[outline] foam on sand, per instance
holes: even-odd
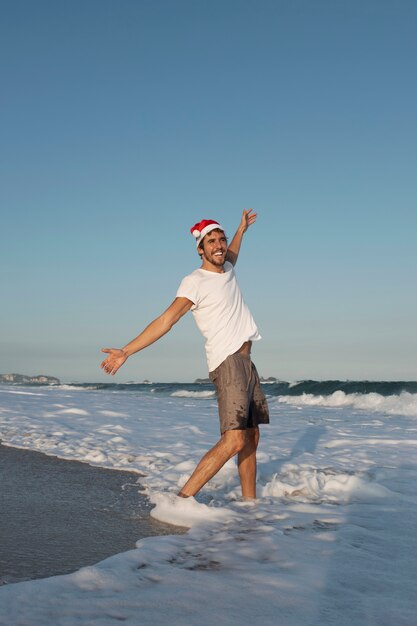
[[[194,526],[233,519],[233,515],[229,508],[221,507],[211,507],[199,502],[192,497],[187,498],[183,498],[171,493],[153,493],[150,497],[151,502],[155,504],[155,508],[151,511],[151,516],[160,521],[171,524],[190,528]]]
[[[155,506],[153,516],[191,529],[184,535],[142,539],[133,550],[66,576],[0,587],[0,624],[65,625],[95,623],[105,626],[121,621],[132,624],[159,625],[169,615],[170,626],[228,624],[276,626],[277,618],[286,626],[357,626],[367,624],[414,626],[417,603],[415,594],[417,537],[416,458],[416,416],[409,395],[380,398],[353,394],[319,398],[294,397],[271,401],[271,424],[262,429],[259,452],[258,501],[241,501],[236,462],[230,461],[196,498],[180,499],[175,495],[205,451],[218,440],[218,417],[215,402],[201,402],[201,397],[141,396],[98,390],[84,391],[53,388],[43,395],[0,394],[0,436],[3,442],[105,467],[122,468],[142,474],[141,483]]]
[[[291,498],[296,498],[301,501],[326,502],[338,504],[347,503],[357,500],[364,500],[371,503],[374,499],[387,497],[392,495],[388,489],[374,482],[371,476],[363,472],[358,474],[345,472],[341,473],[330,468],[321,469],[311,468],[301,468],[296,465],[287,465],[280,475],[274,474],[271,480],[262,489],[262,496],[269,496]]]

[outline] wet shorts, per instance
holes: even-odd
[[[269,424],[269,413],[266,399],[261,389],[259,378],[255,365],[251,362],[251,356],[237,352],[227,357],[218,368],[209,373],[210,380],[215,385],[219,411],[221,435],[228,430],[243,430],[256,427],[260,424]]]

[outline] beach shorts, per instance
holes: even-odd
[[[269,412],[266,399],[262,391],[258,374],[255,366],[248,355],[237,352],[227,357],[216,369],[208,374],[215,387],[217,395],[221,434],[228,430],[244,430],[250,428],[255,428],[260,424],[269,424]]]

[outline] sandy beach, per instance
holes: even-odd
[[[0,433],[5,442],[69,459],[77,459],[99,466],[143,473],[143,486],[154,507],[151,515],[160,521],[189,527],[187,534],[139,539],[135,548],[68,575],[2,586],[0,624],[69,625],[83,623],[112,624],[116,619],[131,624],[160,625],[163,614],[170,624],[209,626],[216,624],[277,624],[277,615],[285,626],[330,626],[336,623],[346,626],[415,626],[416,535],[417,505],[415,493],[416,468],[416,399],[410,392],[384,397],[377,394],[345,394],[337,392],[328,396],[269,397],[272,423],[263,429],[259,454],[258,501],[251,503],[240,500],[236,465],[230,461],[196,499],[180,500],[174,495],[204,451],[217,437],[216,401],[206,393],[172,390],[164,395],[154,393],[68,388],[18,388],[5,386],[0,389]],[[202,612],[201,606],[210,606],[210,612]]]

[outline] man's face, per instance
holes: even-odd
[[[227,250],[227,239],[223,231],[216,229],[208,233],[204,238],[202,244],[202,256],[203,264],[206,263],[213,265],[216,267],[222,267],[225,261]]]

